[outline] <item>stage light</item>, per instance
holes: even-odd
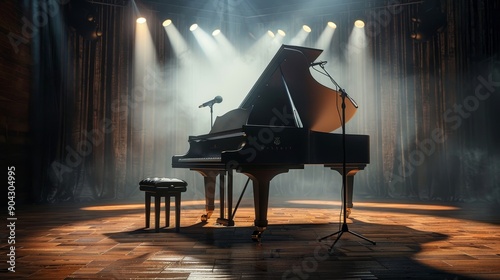
[[[270,30],[268,30],[267,33],[271,38],[274,38],[275,36],[275,34]]]
[[[292,45],[301,45],[305,44],[305,42],[312,30],[311,29],[308,25],[303,25],[294,37],[290,39],[289,44]]]
[[[411,34],[411,38],[417,41],[425,42],[429,40],[435,36],[439,33],[443,32],[447,24],[447,20],[446,15],[442,12],[439,1],[424,1],[422,4],[422,8],[418,15],[418,16],[411,18],[412,23],[415,25],[413,33]]]
[[[417,31],[412,32],[410,36],[413,39],[419,41],[425,41],[429,40],[430,36],[431,38],[433,34],[431,34],[417,30]]]
[[[192,24],[189,29],[189,30],[193,32],[194,31],[198,28],[198,24],[194,23],[196,24]]]
[[[279,29],[278,30],[277,32],[280,36],[285,37],[286,35],[286,34],[283,30]]]
[[[167,20],[163,21],[162,25],[165,27],[169,26],[172,22],[170,19],[165,19]]]
[[[216,29],[212,32],[212,36],[216,36],[220,34],[221,32],[221,30],[220,29]]]
[[[356,20],[354,24],[357,28],[363,28],[365,25],[364,21],[360,20]]]
[[[314,46],[319,49],[323,49],[324,50],[323,54],[326,58],[329,52],[329,51],[333,36],[336,31],[336,27],[337,27],[335,23],[331,21],[330,20],[324,28],[320,35],[317,39]]]
[[[421,23],[421,19],[420,18],[412,17],[411,20],[412,22],[417,23]]]
[[[142,17],[138,17],[140,18],[137,18],[136,22],[140,24],[142,24],[146,22],[146,18]]]

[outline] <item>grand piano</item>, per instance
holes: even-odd
[[[282,45],[238,108],[217,117],[209,133],[204,135],[190,136],[188,140],[190,147],[186,154],[172,156],[172,168],[186,168],[199,172],[204,178],[206,206],[206,214],[202,215],[202,220],[206,221],[213,214],[216,183],[216,177],[219,176],[220,190],[220,216],[217,222],[229,226],[234,225],[232,209],[233,196],[232,189],[234,171],[244,174],[252,181],[255,213],[254,224],[256,228],[251,238],[258,241],[268,225],[267,216],[270,182],[276,175],[287,172],[291,169],[302,169],[309,164],[319,164],[341,173],[346,172],[347,209],[352,208],[353,177],[369,163],[369,135],[345,134],[345,163],[344,165],[343,135],[331,132],[341,127],[342,96],[340,92],[327,87],[317,82],[310,73],[311,65],[323,50],[289,45]],[[349,121],[356,112],[357,104],[350,98],[345,98],[345,122]],[[225,215],[226,188],[227,185],[227,219]]]

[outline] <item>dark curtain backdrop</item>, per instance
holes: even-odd
[[[370,29],[367,39],[368,60],[355,73],[333,72],[349,83],[342,85],[355,95],[360,107],[356,116],[348,125],[348,133],[370,134],[371,162],[355,179],[355,196],[391,197],[450,200],[500,200],[499,113],[499,56],[500,43],[498,14],[500,10],[498,1],[442,1],[447,20],[446,29],[424,42],[416,42],[409,37],[415,25],[410,19],[419,13],[420,5],[405,1],[395,1],[402,5],[390,6],[394,1],[372,1],[374,7],[366,12]],[[176,176],[187,180],[190,187],[185,196],[202,199],[202,176],[187,170],[172,170],[171,155],[184,153],[188,150],[187,137],[192,134],[196,118],[184,114],[179,88],[183,87],[175,71],[178,66],[163,28],[157,24],[148,25],[156,48],[156,58],[162,70],[149,75],[145,83],[134,83],[134,50],[135,14],[132,6],[120,2],[97,5],[97,21],[104,34],[97,40],[86,40],[66,24],[68,1],[38,0],[26,4],[35,16],[41,5],[57,2],[60,6],[34,34],[32,41],[34,73],[31,113],[33,141],[33,200],[40,202],[74,201],[129,198],[139,195],[137,183],[147,176]],[[321,198],[332,194],[333,183],[336,198],[340,187],[340,176],[322,167],[308,167],[280,175],[272,181],[272,195],[279,196]],[[329,53],[335,53],[345,46],[350,28],[339,26]],[[158,13],[142,9],[149,22],[159,22]],[[348,27],[354,16],[346,12],[341,18]],[[193,69],[193,80],[200,74]],[[180,15],[178,21],[186,21]]]

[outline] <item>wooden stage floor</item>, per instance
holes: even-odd
[[[500,216],[498,207],[481,203],[455,205],[431,202],[369,201],[357,202],[348,221],[348,229],[375,241],[373,245],[349,233],[344,233],[330,253],[328,249],[336,236],[319,242],[319,238],[338,231],[340,219],[340,202],[312,200],[271,200],[269,210],[269,225],[260,244],[251,240],[253,213],[252,201],[244,201],[236,215],[234,228],[215,225],[218,212],[205,224],[199,220],[205,206],[202,201],[182,201],[181,231],[175,234],[173,214],[171,228],[161,228],[159,233],[144,228],[144,208],[143,201],[53,205],[31,205],[17,208],[15,233],[15,272],[7,272],[9,264],[5,261],[11,245],[2,237],[2,279],[19,279],[25,277],[34,279],[273,279],[500,279]]]

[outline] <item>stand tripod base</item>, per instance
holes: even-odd
[[[348,223],[343,223],[342,228],[342,229],[338,231],[326,236],[319,239],[319,241],[321,241],[325,239],[338,234],[338,235],[334,242],[330,247],[330,250],[331,252],[334,246],[338,241],[342,235],[342,234],[346,232],[356,236],[375,245],[377,243],[355,232],[349,230],[347,224]]]

